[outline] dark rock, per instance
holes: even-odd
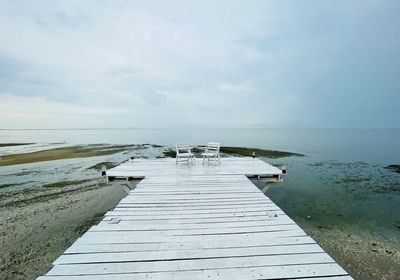
[[[400,173],[400,165],[389,165],[384,168],[394,171],[392,172]]]

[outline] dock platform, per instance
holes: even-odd
[[[54,267],[44,276],[37,278],[41,280],[96,280],[137,279],[241,279],[286,279],[343,280],[353,279],[310,237],[289,217],[254,185],[245,175],[258,176],[280,175],[280,170],[257,159],[245,158],[223,159],[220,166],[201,166],[197,163],[193,166],[178,166],[172,160],[135,160],[108,171],[107,176],[145,178],[111,211],[107,212],[103,220],[83,235],[53,263]]]
[[[263,161],[257,158],[245,157],[230,157],[228,158],[221,158],[221,164],[217,164],[209,163],[203,164],[202,159],[197,159],[194,164],[183,163],[177,164],[174,158],[151,159],[135,159],[131,161],[127,161],[118,166],[107,171],[107,177],[111,179],[126,179],[130,178],[137,179],[142,179],[151,176],[164,176],[179,175],[184,176],[207,175],[244,175],[248,177],[258,176],[261,177],[278,176],[282,175],[282,170]]]

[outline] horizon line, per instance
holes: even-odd
[[[378,128],[374,127],[368,128],[303,128],[295,128],[273,127],[269,127],[237,128],[230,128],[226,127],[214,128],[190,128],[186,127],[174,128],[170,127],[166,128],[106,128],[108,127],[100,128],[92,128],[89,127],[85,128],[0,128],[0,130],[400,130],[400,127],[386,127]]]

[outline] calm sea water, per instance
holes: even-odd
[[[0,130],[0,143],[17,142],[57,143],[64,142],[71,144],[91,144],[98,143],[121,144],[148,143],[170,145],[180,142],[192,144],[204,144],[210,141],[220,142],[224,145],[254,147],[272,149],[278,149],[303,153],[313,158],[347,161],[360,161],[377,164],[388,164],[400,162],[400,129],[390,130],[298,130],[272,129],[242,130],[225,130],[218,130]]]
[[[284,164],[288,166],[288,174],[282,183],[274,185],[267,193],[280,207],[298,222],[309,221],[308,215],[315,226],[327,228],[332,227],[339,227],[347,231],[367,233],[382,239],[400,243],[400,175],[383,167],[392,164],[400,164],[400,130],[290,130],[267,129],[263,130],[0,130],[0,143],[15,142],[59,143],[74,144],[91,144],[98,143],[121,144],[149,143],[167,145],[173,145],[178,142],[196,145],[204,144],[210,141],[217,141],[230,146],[241,146],[290,151],[304,154],[304,157],[291,157],[279,159],[263,159],[274,164]],[[67,160],[56,164],[76,166],[76,160]],[[85,159],[80,162],[93,163],[93,159]],[[20,181],[25,180],[23,176],[16,176]],[[75,169],[78,174],[84,167]],[[10,168],[3,172],[15,172]],[[11,177],[3,176],[3,181]],[[44,163],[35,166],[48,164]]]

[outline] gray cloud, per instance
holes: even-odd
[[[2,121],[10,127],[86,126],[153,127],[213,127],[398,127],[399,112],[394,104],[400,103],[400,83],[397,77],[400,69],[400,21],[396,13],[400,5],[395,1],[253,1],[249,3],[245,1],[153,1],[40,1],[1,1],[0,6],[0,107]],[[36,116],[35,121],[29,122],[29,116]]]

